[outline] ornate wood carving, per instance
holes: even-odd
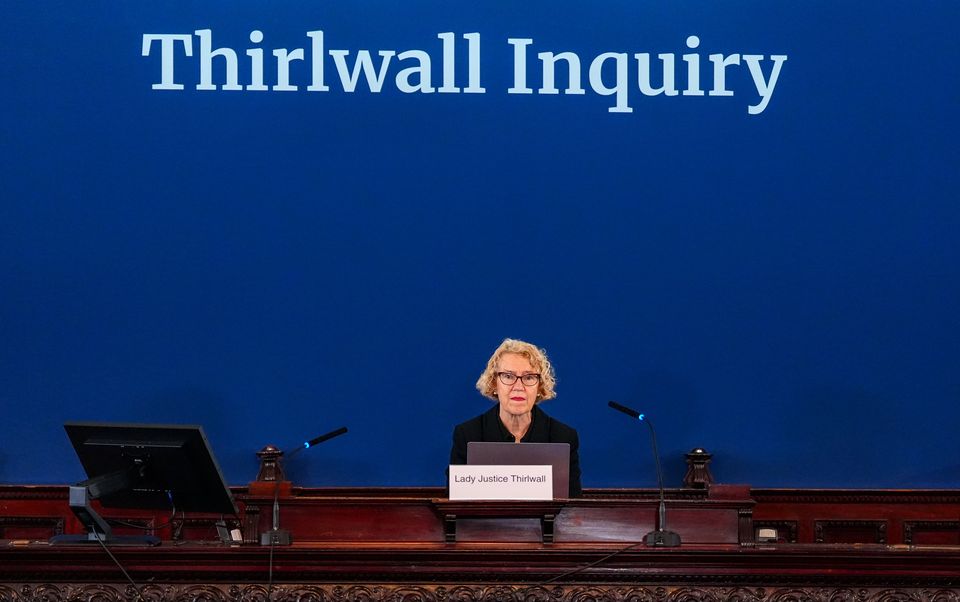
[[[250,544],[259,542],[260,532],[259,534],[260,506],[247,506],[243,515],[243,521],[242,534],[244,543]]]
[[[709,464],[712,459],[712,455],[702,448],[694,448],[684,456],[688,467],[683,480],[684,486],[696,489],[704,489],[709,485],[714,483],[714,478],[709,468]]]
[[[434,585],[379,584],[369,585],[326,584],[277,584],[270,588],[265,584],[140,584],[139,595],[146,602],[186,601],[211,602],[535,602],[960,602],[960,588],[914,587],[730,587],[702,585],[633,585],[629,586],[551,585],[529,587],[503,584],[493,585]],[[79,583],[0,584],[0,600],[7,602],[131,602],[139,598],[132,586]]]
[[[280,449],[273,445],[268,445],[256,454],[260,459],[260,466],[256,480],[260,482],[276,482],[286,480],[280,459],[283,453]]]
[[[738,537],[741,544],[747,545],[751,545],[755,543],[755,534],[753,525],[752,508],[738,508]]]

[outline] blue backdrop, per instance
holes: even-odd
[[[60,425],[67,420],[203,423],[229,482],[239,485],[255,478],[257,449],[270,442],[284,448],[343,424],[351,434],[297,457],[289,470],[298,483],[320,485],[441,485],[453,426],[489,407],[472,384],[503,337],[523,338],[546,348],[558,369],[558,395],[544,409],[580,430],[585,486],[649,486],[655,482],[645,430],[606,408],[608,398],[638,407],[656,423],[670,486],[682,480],[684,452],[697,445],[712,451],[717,479],[763,486],[954,487],[960,479],[956,429],[960,396],[958,145],[958,2],[612,1],[134,2],[103,1],[11,3],[0,21],[0,405],[0,482],[63,483],[84,477]],[[545,53],[573,52],[581,63],[579,95],[563,60],[556,63],[556,94],[541,93]],[[649,54],[652,88],[663,86],[664,61],[674,60],[676,95],[645,95],[639,54]],[[385,68],[379,93],[359,70],[354,91],[347,91],[335,51],[347,70],[368,50],[373,78]],[[238,90],[228,90],[228,58],[203,56],[203,35],[236,53]],[[162,89],[162,38],[175,35],[185,41],[169,42],[172,77],[182,90]],[[299,48],[305,58],[289,60],[289,91],[278,91],[278,58]],[[516,52],[523,48],[529,94],[516,94]],[[711,55],[738,56],[718,87]],[[751,115],[761,96],[748,56],[770,89],[764,109]],[[309,91],[319,62],[328,91]],[[212,90],[200,89],[204,60],[211,64]],[[255,85],[257,48],[263,55],[263,91]],[[443,92],[445,67],[455,69],[454,92]],[[687,73],[696,60],[701,96]],[[484,92],[468,92],[471,68]],[[463,35],[477,33],[475,57]],[[774,56],[784,57],[773,84]]]

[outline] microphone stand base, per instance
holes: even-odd
[[[664,530],[656,530],[647,534],[644,538],[644,542],[646,546],[657,547],[679,547],[681,544],[681,539],[678,533]]]
[[[288,546],[292,544],[292,538],[289,531],[281,529],[274,529],[261,533],[260,544],[266,546]]]

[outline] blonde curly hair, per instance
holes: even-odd
[[[555,387],[556,381],[554,370],[544,350],[524,341],[506,338],[498,347],[488,361],[485,369],[477,381],[476,388],[482,395],[497,402],[497,372],[499,368],[499,361],[504,354],[516,354],[522,356],[528,360],[535,371],[540,374],[537,398],[538,402],[556,397]]]

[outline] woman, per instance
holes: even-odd
[[[581,491],[577,432],[572,428],[550,417],[539,408],[539,402],[555,397],[555,376],[551,365],[544,351],[525,341],[505,339],[493,354],[475,385],[482,395],[499,403],[487,412],[454,428],[450,464],[467,464],[467,443],[471,441],[541,443],[566,443],[570,445],[569,489],[571,498],[579,496]]]

